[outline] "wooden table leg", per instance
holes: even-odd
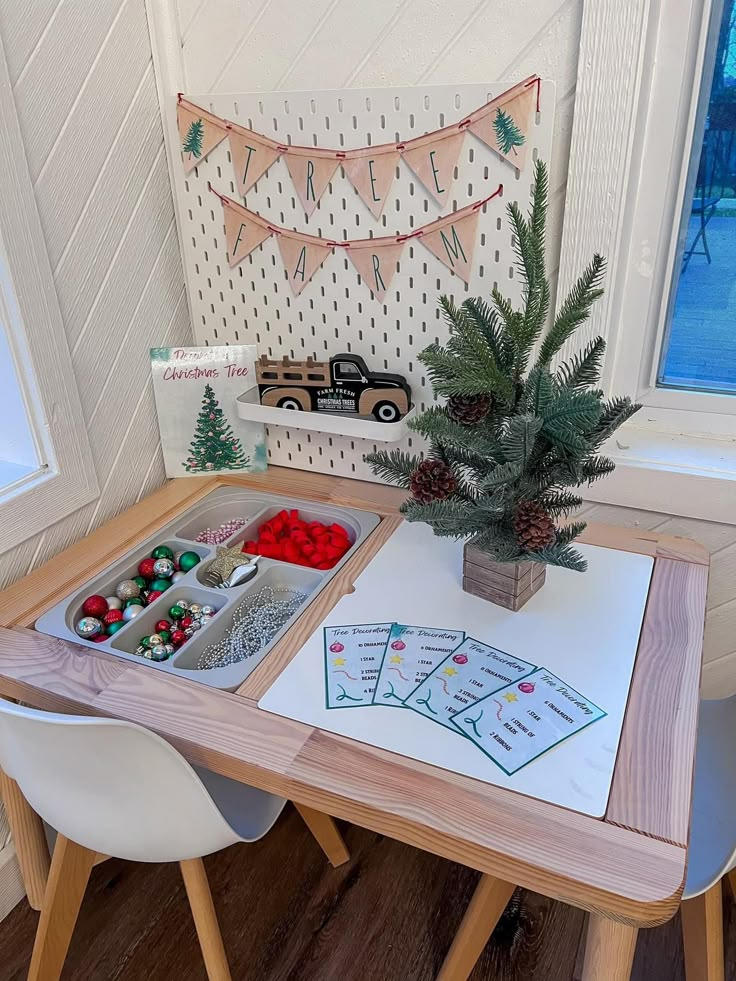
[[[28,900],[33,909],[41,910],[50,868],[50,856],[42,821],[25,799],[17,783],[0,770],[0,792],[5,808]]]
[[[629,981],[635,952],[638,929],[599,915],[590,914],[588,929],[582,981]]]
[[[725,981],[725,966],[723,932],[723,918],[721,881],[719,881],[705,893],[693,898],[683,901],[681,908],[686,981]]]
[[[57,981],[61,973],[96,854],[59,834],[57,838],[45,897],[37,932],[27,981]]]
[[[495,878],[483,873],[440,971],[436,981],[464,981],[472,971],[516,887],[512,884]]]
[[[332,866],[337,867],[349,860],[350,854],[339,830],[333,818],[328,815],[295,802],[294,805],[309,829],[321,847]]]

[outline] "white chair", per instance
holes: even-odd
[[[286,803],[284,799],[204,770],[196,770],[171,746],[155,734],[133,724],[107,719],[85,718],[41,712],[0,700],[0,767],[17,782],[30,805],[58,833],[28,976],[29,981],[57,981],[61,972],[92,866],[101,855],[141,862],[179,862],[210,981],[229,981],[230,973],[201,857],[240,842],[255,842],[271,828]]]
[[[724,981],[725,971],[724,960],[721,879],[728,873],[732,889],[736,895],[736,756],[736,695],[722,700],[702,702],[700,708],[689,852],[689,863],[681,910],[686,974],[687,981]]]

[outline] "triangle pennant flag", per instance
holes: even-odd
[[[351,242],[347,254],[363,280],[378,300],[383,300],[394,276],[404,247],[404,242],[397,242],[395,238],[385,239],[366,240],[359,242]]]
[[[400,155],[398,150],[386,152],[376,152],[368,150],[355,155],[350,155],[342,162],[344,171],[363,201],[376,219],[380,218],[393,182]]]
[[[177,120],[185,172],[188,173],[221,142],[227,134],[226,125],[208,113],[179,103],[177,107]]]
[[[334,174],[340,162],[335,156],[324,156],[295,153],[287,151],[284,156],[296,190],[307,216],[311,216]]]
[[[262,223],[255,221],[251,215],[245,209],[241,209],[226,200],[223,204],[227,245],[229,256],[229,264],[231,268],[238,264],[259,245],[272,234],[272,230]]]
[[[281,155],[282,151],[273,146],[270,142],[266,142],[250,131],[232,128],[229,133],[229,142],[233,166],[239,192],[243,196]]]
[[[404,159],[425,187],[443,207],[447,203],[454,179],[454,173],[464,138],[464,132],[462,131],[431,141],[423,138],[407,143],[402,155]]]
[[[536,102],[536,86],[531,84],[507,101],[492,105],[491,110],[469,124],[469,128],[474,135],[518,169],[523,168],[526,160],[529,131]]]
[[[333,247],[316,238],[304,236],[293,238],[283,231],[277,238],[279,248],[289,282],[295,295],[299,295],[317,270],[332,251]]]
[[[420,240],[435,256],[467,283],[470,279],[474,249],[476,243],[478,219],[481,210],[479,207],[464,214],[460,212],[448,219],[442,219],[425,228]]]

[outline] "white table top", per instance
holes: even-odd
[[[548,567],[546,585],[516,614],[461,590],[463,544],[434,537],[428,526],[404,522],[355,581],[355,591],[341,599],[259,702],[260,708],[409,757],[597,817],[605,814],[653,565],[652,557],[595,546],[578,546],[590,563],[585,574]],[[408,709],[376,706],[326,710],[325,705],[325,677],[322,627],[331,625],[390,622],[456,629],[517,657],[549,669],[604,710],[607,715],[509,777],[468,740]]]

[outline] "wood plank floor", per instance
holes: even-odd
[[[476,873],[359,828],[347,827],[344,832],[353,857],[337,871],[329,866],[293,808],[289,805],[270,835],[254,845],[236,846],[205,860],[234,981],[433,981],[478,878]],[[174,866],[145,866],[112,860],[94,869],[63,975],[65,981],[203,981],[206,977],[178,869]],[[580,975],[585,914],[533,894],[516,892],[472,976],[472,981],[571,981]],[[678,918],[667,925],[640,935],[632,981],[684,981]],[[37,917],[23,902],[0,925],[0,981],[21,981],[27,972]],[[728,978],[736,978],[736,908],[729,894],[725,905]]]

